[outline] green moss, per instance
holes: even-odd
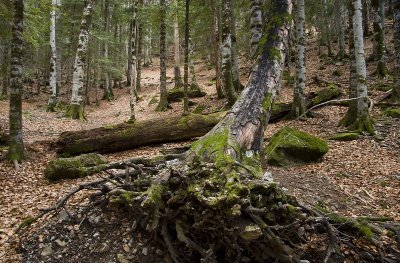
[[[272,101],[272,94],[268,93],[264,98],[262,102],[262,106],[265,111],[269,111],[271,107]]]
[[[275,134],[271,139],[265,151],[268,163],[277,166],[290,166],[298,164],[302,164],[319,160],[323,156],[328,152],[328,144],[323,140],[308,134],[288,127],[284,127]]]
[[[319,92],[318,92],[317,96],[312,99],[312,102],[313,106],[314,106],[327,101],[333,98],[338,97],[341,95],[341,91],[336,85],[332,84],[331,83],[328,87],[323,89]]]
[[[19,224],[17,229],[21,229],[31,225],[31,224],[35,223],[37,219],[36,219],[32,217],[28,217],[26,218]]]
[[[281,51],[279,49],[272,47],[274,48],[270,48],[269,51],[269,59],[272,60],[280,60],[281,58]]]
[[[359,138],[359,134],[357,133],[340,133],[336,134],[330,138],[331,140],[342,141],[348,141],[357,140]]]
[[[157,104],[159,101],[157,97],[152,97],[148,104],[148,106],[151,106]]]
[[[389,108],[387,109],[382,113],[386,116],[394,118],[400,118],[400,108]]]
[[[150,188],[149,187],[145,193],[145,194],[147,197],[147,198],[144,203],[146,205],[153,205],[158,204],[161,200],[163,193],[168,189],[166,185],[162,184],[152,184]]]
[[[107,162],[105,158],[101,155],[91,153],[93,154],[87,154],[71,158],[61,158],[51,161],[46,167],[44,173],[45,177],[50,181],[54,181],[62,179],[71,179],[85,177],[99,172],[103,170]]]

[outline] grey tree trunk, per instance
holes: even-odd
[[[138,2],[137,0],[133,0],[132,13],[132,17],[131,26],[132,30],[131,35],[132,39],[130,40],[131,42],[131,55],[130,53],[131,59],[131,70],[130,74],[131,74],[130,97],[130,107],[131,113],[130,122],[135,122],[136,119],[135,114],[135,110],[137,99],[137,58],[136,56],[137,52],[136,48],[137,40],[137,8]]]
[[[384,13],[382,9],[384,9],[384,2],[382,6],[383,1],[375,0],[370,1],[374,11],[374,21],[373,25],[374,29],[374,37],[375,41],[376,53],[378,63],[377,68],[377,73],[378,77],[383,78],[387,76],[388,72],[387,65],[385,37],[384,29],[383,24],[384,26]]]
[[[343,60],[346,55],[345,46],[345,37],[347,25],[346,22],[346,12],[345,3],[340,2],[339,15],[340,19],[339,24],[339,51],[338,56],[340,60]]]
[[[400,101],[400,0],[392,0],[392,6],[394,17],[394,27],[393,31],[394,37],[395,67],[394,72],[394,87],[392,93],[392,99],[396,101]]]
[[[184,50],[185,54],[184,61],[184,97],[183,114],[185,115],[189,114],[188,95],[189,79],[189,48],[190,28],[189,30],[190,22],[190,0],[186,0],[185,3],[185,35]]]
[[[233,84],[235,89],[238,93],[242,91],[244,87],[241,83],[240,80],[239,69],[238,52],[236,34],[236,24],[234,12],[233,1],[231,3],[230,9],[231,15],[230,13],[231,19],[231,40],[232,48],[231,52],[232,64],[232,74]]]
[[[231,107],[235,102],[237,97],[233,81],[232,70],[232,45],[231,22],[231,14],[232,0],[223,0],[222,3],[222,49],[221,54],[222,58],[222,68],[221,66],[223,85],[226,96],[228,99],[228,103]]]
[[[104,75],[104,87],[103,100],[112,100],[114,97],[110,81],[110,73],[108,68],[109,52],[109,46],[107,38],[104,42],[103,51],[103,55],[105,62],[103,66],[103,70],[102,71]],[[110,31],[110,11],[109,0],[104,0],[104,31],[107,35]]]
[[[294,87],[294,95],[292,107],[292,117],[298,117],[304,114],[306,110],[305,99],[305,86],[306,76],[305,53],[305,48],[306,42],[304,33],[305,15],[305,5],[304,0],[297,0],[296,30],[296,83]]]
[[[214,49],[214,53],[215,75],[215,82],[217,94],[218,98],[221,99],[225,97],[224,93],[223,92],[221,76],[221,59],[220,28],[219,9],[216,0],[211,0],[211,2],[213,13],[213,24],[212,31],[213,29]]]
[[[152,64],[151,52],[152,44],[152,31],[150,26],[146,26],[146,34],[144,38],[144,57],[143,66],[148,67]]]
[[[56,9],[58,8],[57,1],[58,0],[52,0],[51,14],[50,33],[50,45],[51,49],[50,70],[50,83],[51,95],[50,95],[47,107],[47,111],[54,112],[57,104],[57,80],[58,76],[57,67],[57,57],[56,34]]]
[[[250,52],[251,58],[255,59],[257,55],[257,52],[260,38],[262,37],[262,17],[261,0],[251,0],[251,19],[250,24],[252,37],[251,35],[251,43]]]
[[[137,81],[136,87],[136,89],[139,93],[141,90],[141,81],[142,65],[143,45],[143,28],[144,24],[140,18],[140,16],[138,13],[137,26],[137,64],[137,74],[136,83]],[[143,0],[139,0],[139,5],[140,11],[143,6]]]
[[[78,41],[78,46],[74,64],[73,78],[73,82],[70,106],[67,111],[67,116],[72,118],[81,120],[85,119],[84,110],[84,102],[83,97],[84,89],[84,71],[87,53],[88,48],[89,36],[89,32],[91,23],[92,5],[92,0],[84,0],[84,6],[83,17],[81,22],[81,26]]]
[[[178,8],[178,1],[174,0],[173,5],[174,3],[174,8],[175,12],[174,17],[174,22],[173,26],[174,30],[174,74],[175,88],[179,88],[183,85],[181,76],[180,65],[180,42],[179,29]]]
[[[9,41],[3,41],[2,45],[3,49],[0,59],[0,71],[2,79],[1,83],[2,87],[1,93],[0,96],[0,100],[4,100],[8,98],[9,79],[10,55],[10,45]]]
[[[354,11],[353,18],[354,41],[355,59],[356,77],[355,77],[357,85],[356,86],[356,91],[353,91],[357,99],[356,108],[350,107],[348,112],[345,118],[342,122],[345,126],[352,130],[362,132],[364,131],[373,134],[374,132],[374,128],[372,122],[370,118],[368,104],[368,95],[366,81],[366,74],[367,76],[366,68],[364,46],[363,32],[362,23],[362,5],[361,0],[353,0],[352,2]]]
[[[366,38],[370,36],[371,34],[370,29],[369,31],[370,25],[370,10],[370,1],[372,0],[362,0],[363,8],[363,23],[364,37]]]
[[[132,23],[133,22],[129,23],[129,36],[127,42],[127,46],[126,50],[128,59],[127,64],[126,72],[126,76],[127,80],[126,84],[129,88],[131,86],[131,82],[132,62],[132,55],[131,57],[132,49],[132,34],[133,30],[132,25],[133,27]]]
[[[321,0],[323,1],[324,17],[325,36],[326,44],[328,48],[328,56],[332,57],[333,56],[331,40],[331,27],[329,19],[328,7],[328,3],[327,0]]]
[[[156,111],[166,111],[169,105],[168,102],[168,96],[166,84],[166,65],[167,61],[166,38],[166,15],[167,11],[166,0],[160,0],[160,98],[159,103],[156,109]]]
[[[11,57],[10,78],[11,82],[10,93],[9,129],[9,152],[8,156],[9,160],[16,162],[21,161],[25,156],[24,150],[22,118],[22,98],[23,90],[22,67],[22,61],[24,46],[23,31],[24,9],[24,5],[23,0],[16,0],[13,2],[14,10],[14,14],[12,31],[11,52]]]

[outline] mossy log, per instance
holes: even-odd
[[[168,101],[171,102],[181,102],[184,97],[184,92],[183,87],[176,87],[168,92]],[[203,97],[207,94],[205,92],[201,90],[198,86],[192,85],[191,85],[188,90],[188,97],[191,98],[196,98]]]
[[[180,141],[202,136],[212,129],[226,113],[220,112],[208,115],[197,115],[195,114],[183,117],[177,116],[142,121],[138,121],[134,123],[124,123],[112,126],[107,126],[94,129],[75,132],[65,132],[60,135],[60,139],[57,141],[55,146],[59,155],[67,157],[92,152],[105,153],[116,152],[153,144]]]
[[[205,135],[208,132],[225,116],[226,112],[221,112],[208,115],[199,115],[195,114],[182,117],[178,116],[165,118],[142,121],[138,121],[133,124],[125,123],[112,126],[106,126],[90,130],[62,133],[59,140],[56,143],[57,152],[63,156],[73,156],[85,153],[95,152],[104,153],[108,153],[121,151],[159,143],[164,143],[177,141],[181,141]],[[336,87],[330,87],[308,95],[306,101],[307,109],[318,104],[335,98],[340,95],[340,90]],[[270,122],[275,122],[283,118],[290,112],[291,104],[275,103],[271,110]]]

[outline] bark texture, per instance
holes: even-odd
[[[174,74],[175,88],[179,88],[183,85],[181,76],[180,65],[180,40],[179,29],[178,8],[178,1],[174,0],[173,5],[174,3],[174,8],[175,12],[174,17],[174,22],[173,26],[174,30]]]
[[[57,57],[56,34],[56,18],[57,0],[52,0],[50,28],[50,45],[51,49],[50,68],[50,83],[51,95],[50,95],[47,107],[47,111],[53,112],[55,111],[55,107],[57,104],[57,80],[58,76],[57,67]]]
[[[259,41],[262,35],[262,17],[261,0],[251,0],[251,19],[250,24],[252,37],[251,35],[251,45],[250,54],[252,58],[256,58]]]
[[[82,120],[85,119],[84,112],[84,102],[83,98],[84,88],[84,71],[86,59],[88,48],[89,36],[89,32],[91,21],[92,8],[93,8],[91,0],[85,0],[84,3],[85,7],[84,8],[80,31],[78,41],[78,46],[74,65],[72,94],[71,95],[71,101],[66,115],[74,119],[78,119]]]
[[[167,142],[180,141],[191,138],[198,137],[203,135],[216,125],[225,113],[224,112],[207,115],[191,115],[183,117],[172,117],[142,121],[138,121],[134,123],[125,123],[109,127],[104,127],[85,131],[73,132],[66,132],[62,134],[56,145],[58,153],[65,155],[78,155],[82,153],[97,152],[101,153],[116,152],[128,149],[136,148],[141,146]]]
[[[135,114],[135,110],[137,98],[137,55],[136,57],[137,51],[137,45],[136,47],[137,41],[137,9],[138,1],[135,0],[131,3],[133,3],[132,9],[132,13],[131,30],[132,28],[131,37],[131,55],[130,53],[131,59],[131,70],[130,74],[131,74],[130,97],[130,106],[131,114],[130,121],[133,122],[136,120]]]
[[[188,93],[189,83],[189,48],[190,28],[189,30],[190,22],[190,0],[186,0],[185,3],[185,42],[184,46],[185,50],[184,65],[184,95],[183,110],[184,110],[183,114],[186,115],[189,113]]]
[[[294,89],[294,94],[292,108],[292,113],[293,117],[298,117],[304,114],[306,109],[305,100],[305,92],[304,94],[306,77],[305,52],[305,48],[306,42],[304,33],[305,15],[305,5],[304,0],[297,0],[296,30],[296,83]]]
[[[10,100],[9,123],[9,149],[8,158],[12,161],[20,161],[25,158],[24,149],[23,137],[22,114],[22,96],[23,90],[22,67],[22,61],[24,46],[23,32],[24,10],[24,5],[23,0],[15,0],[13,3],[14,11],[14,15],[12,31],[11,52],[11,61],[10,78],[11,82],[10,91]]]
[[[394,17],[394,38],[395,62],[394,81],[394,86],[392,94],[392,99],[398,101],[400,101],[400,0],[392,0],[393,11]]]
[[[382,4],[383,1],[376,0],[372,0],[371,5],[374,11],[374,21],[373,25],[377,59],[378,63],[377,68],[377,73],[378,77],[383,78],[387,76],[388,72],[387,65],[386,46],[385,42],[384,21],[384,13],[380,10],[385,7]]]
[[[169,107],[168,100],[168,95],[166,85],[166,65],[167,61],[166,38],[166,29],[167,31],[166,19],[167,11],[166,0],[160,0],[160,98],[159,103],[155,111],[164,111]]]

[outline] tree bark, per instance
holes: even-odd
[[[169,105],[168,102],[168,96],[166,84],[166,65],[167,61],[166,38],[166,16],[167,11],[166,0],[160,0],[160,98],[159,103],[155,111],[166,111]]]
[[[105,100],[112,100],[114,97],[113,92],[111,86],[110,73],[108,64],[109,56],[109,45],[108,42],[110,41],[106,38],[103,44],[103,55],[105,62],[103,65],[103,69],[102,71],[104,75],[104,91],[102,99]],[[108,35],[110,31],[110,11],[109,0],[104,0],[104,32],[108,37]]]
[[[189,48],[190,28],[189,30],[190,22],[190,0],[186,0],[185,3],[185,37],[184,50],[185,54],[184,61],[184,97],[183,110],[183,114],[186,115],[189,113],[188,93],[189,83]]]
[[[22,67],[22,61],[24,50],[23,28],[24,14],[24,5],[23,0],[16,0],[13,2],[14,10],[14,15],[12,31],[11,52],[11,59],[10,78],[11,82],[10,93],[9,130],[9,148],[8,159],[11,161],[21,161],[25,156],[24,150],[22,118],[22,98],[23,90]]]
[[[225,113],[225,112],[208,115],[192,115],[181,117],[177,116],[143,121],[138,121],[134,123],[125,123],[109,127],[104,127],[85,131],[71,132],[66,132],[61,134],[60,138],[56,144],[58,149],[57,152],[66,155],[77,155],[82,153],[97,152],[102,153],[115,152],[135,148],[146,145],[186,140],[203,135],[216,125]]]
[[[84,110],[83,90],[84,86],[84,70],[88,47],[89,37],[89,33],[91,22],[92,4],[92,0],[85,0],[84,3],[83,19],[82,19],[79,37],[79,42],[75,59],[73,77],[73,83],[71,99],[70,105],[66,115],[72,118],[81,120],[85,119]]]
[[[257,51],[259,43],[259,41],[262,36],[262,17],[261,0],[251,0],[251,19],[250,24],[252,36],[251,37],[251,45],[250,52],[251,58],[255,59],[257,55]]]
[[[371,5],[374,11],[374,21],[373,25],[374,29],[374,35],[376,51],[377,59],[378,63],[377,68],[377,73],[378,77],[383,78],[387,76],[388,72],[386,60],[386,52],[385,35],[383,26],[385,22],[384,21],[384,12],[381,11],[384,9],[384,4],[382,7],[382,1],[376,0],[372,0]]]
[[[174,30],[174,74],[175,88],[181,88],[183,83],[182,82],[180,67],[180,42],[179,29],[178,8],[178,1],[174,0],[173,5],[174,3],[174,13],[175,11],[174,18],[174,22],[173,26]]]
[[[305,15],[305,5],[304,0],[297,0],[297,5],[296,28],[296,83],[294,87],[294,92],[292,108],[292,116],[297,117],[301,116],[305,113],[306,109],[305,100],[305,87],[306,75],[305,54],[305,50],[306,42],[304,33]]]
[[[137,52],[136,48],[137,40],[137,6],[138,2],[139,1],[135,0],[133,1],[132,12],[132,17],[131,26],[132,30],[131,37],[132,37],[131,42],[131,70],[130,74],[131,74],[130,97],[130,107],[131,113],[130,122],[135,122],[136,120],[135,114],[135,110],[137,99],[137,56],[136,58]]]
[[[392,100],[396,101],[400,101],[400,0],[392,0],[392,6],[394,17],[394,27],[393,31],[394,39],[395,65],[394,74],[394,87],[392,93]]]
[[[57,80],[58,76],[57,67],[57,57],[56,34],[56,16],[57,0],[52,0],[51,12],[50,35],[51,58],[50,59],[50,85],[51,93],[47,106],[47,111],[52,112],[54,112],[57,104]]]
[[[213,28],[212,26],[214,43],[213,45],[214,47],[214,54],[215,74],[215,84],[218,98],[221,99],[225,97],[224,93],[223,92],[221,76],[221,59],[220,28],[219,9],[216,0],[210,0],[213,2],[211,2],[213,13]]]
[[[6,40],[7,41],[3,41],[3,52],[1,55],[0,67],[2,80],[2,88],[1,92],[0,99],[3,100],[8,98],[9,80],[10,54],[10,42]]]

